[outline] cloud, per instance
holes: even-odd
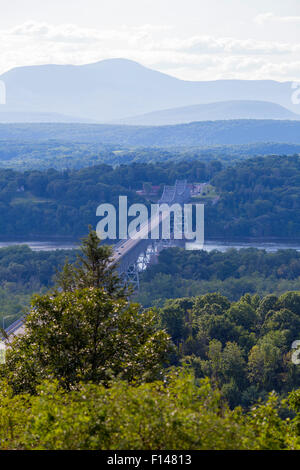
[[[47,41],[66,43],[72,42],[76,43],[89,42],[95,41],[100,42],[111,40],[118,41],[130,41],[130,39],[138,40],[145,39],[150,40],[154,32],[155,33],[172,29],[168,26],[164,25],[144,25],[137,27],[133,27],[129,28],[125,26],[114,30],[98,30],[91,28],[83,28],[73,24],[50,25],[46,23],[40,23],[33,21],[29,21],[10,29],[4,32],[11,37],[20,37],[37,39]]]
[[[187,38],[179,39],[170,34],[171,28],[163,25],[159,26],[147,25],[136,27],[128,27],[124,26],[115,30],[99,30],[80,27],[74,24],[52,25],[31,21],[2,32],[0,30],[0,35],[5,36],[9,40],[35,41],[66,44],[72,43],[86,46],[86,43],[95,44],[117,44],[120,46],[128,44],[149,50],[175,50],[179,52],[186,52],[202,54],[208,53],[223,54],[270,54],[281,54],[295,52],[300,52],[300,44],[293,44],[268,41],[256,41],[252,39],[243,40],[231,37],[216,37],[204,35]]]
[[[300,16],[277,16],[273,13],[269,12],[261,14],[260,14],[256,16],[254,20],[257,24],[261,25],[265,25],[267,23],[277,23],[292,24],[296,24],[296,25],[300,24]]]
[[[62,64],[69,63],[79,65],[113,57],[121,57],[135,60],[145,65],[184,79],[193,80],[208,80],[220,78],[299,80],[300,71],[299,62],[300,43],[288,43],[276,41],[255,41],[251,39],[242,39],[231,37],[218,37],[203,35],[180,37],[168,26],[143,25],[135,27],[125,25],[117,29],[101,30],[81,27],[73,24],[63,24],[55,25],[42,22],[29,21],[6,30],[0,30],[1,53],[0,58],[0,73],[17,66],[51,63]]]
[[[199,36],[190,38],[181,42],[177,42],[177,48],[191,52],[205,53],[206,52],[228,54],[251,54],[262,55],[283,54],[295,52],[300,52],[300,44],[294,44],[263,41],[256,41],[251,39],[243,40],[229,37],[225,38],[217,38],[209,36]]]

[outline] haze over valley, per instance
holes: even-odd
[[[125,59],[108,59],[85,65],[40,65],[15,68],[1,75],[0,79],[6,86],[6,104],[0,105],[0,122],[33,122],[49,120],[49,122],[83,122],[90,121],[106,123],[120,120],[127,124],[173,124],[193,121],[235,119],[299,119],[299,105],[292,103],[292,82],[282,82],[267,80],[241,80],[185,81],[143,66],[136,62]]]

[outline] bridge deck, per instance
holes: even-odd
[[[133,251],[136,256],[138,246],[147,240],[151,240],[151,231],[158,227],[165,218],[169,216],[168,211],[162,213],[160,212],[143,224],[140,229],[135,238],[130,238],[125,240],[121,240],[114,246],[114,250],[112,258],[112,263],[116,263],[120,264]],[[174,186],[165,186],[162,197],[159,202],[160,205],[164,203],[169,204],[179,202],[181,203],[189,197],[189,191],[187,187],[187,180],[179,181],[177,180]],[[27,315],[25,315],[16,321],[7,328],[6,329],[7,336],[14,335],[24,334],[24,321]]]

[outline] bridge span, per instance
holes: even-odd
[[[180,245],[181,240],[153,240],[151,237],[151,231],[160,226],[165,218],[170,216],[167,210],[165,213],[159,212],[145,223],[141,226],[136,238],[130,238],[121,240],[113,246],[113,250],[112,263],[116,263],[118,272],[124,279],[126,283],[131,283],[135,289],[139,289],[139,272],[144,269],[161,250],[167,247]],[[161,197],[157,204],[164,204],[171,205],[177,203],[182,204],[188,201],[190,197],[190,191],[186,180],[177,180],[174,186],[165,186]],[[5,329],[7,336],[19,335],[24,333],[25,326],[24,325],[26,314]]]

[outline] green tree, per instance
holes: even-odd
[[[224,402],[219,391],[212,387],[208,380],[198,381],[186,371],[173,371],[163,380],[131,387],[124,381],[113,381],[109,387],[92,384],[81,384],[78,389],[67,392],[55,382],[45,382],[37,389],[37,395],[13,395],[11,388],[2,382],[0,389],[0,449],[49,449],[132,450],[184,449],[213,450],[232,449],[255,450],[270,449],[277,450],[300,449],[299,414],[299,390],[292,393],[286,402],[280,402],[276,394],[271,394],[267,402],[256,405],[249,412],[243,413],[241,409],[230,410]],[[294,419],[284,419],[279,409],[291,407],[296,415]],[[228,384],[227,389],[234,393],[234,384]]]
[[[159,377],[167,360],[168,355],[172,348],[170,338],[164,330],[158,328],[158,319],[152,310],[142,311],[140,305],[132,303],[127,299],[119,278],[110,262],[110,250],[99,246],[99,240],[92,230],[89,235],[83,242],[82,255],[75,266],[66,265],[59,279],[60,288],[43,296],[35,296],[30,313],[26,318],[24,335],[15,338],[9,345],[4,372],[16,392],[27,391],[34,392],[38,383],[47,378],[55,379],[68,390],[80,382],[107,383],[113,377],[117,376],[128,381],[146,381]]]
[[[107,245],[101,245],[100,240],[95,232],[89,226],[89,232],[88,236],[82,239],[82,244],[80,247],[80,252],[77,256],[77,260],[74,264],[66,263],[61,272],[57,276],[57,289],[67,292],[90,287],[97,288],[103,288],[112,296],[116,298],[123,297],[128,293],[124,287],[116,270],[117,265],[113,258],[113,251],[111,246]]]
[[[276,337],[276,332],[272,332],[272,335],[265,336],[251,349],[248,360],[248,367],[249,371],[248,375],[250,382],[258,384],[261,387],[268,391],[276,388],[277,381],[279,380],[279,374],[281,370],[283,358],[283,353],[276,341],[278,334]]]

